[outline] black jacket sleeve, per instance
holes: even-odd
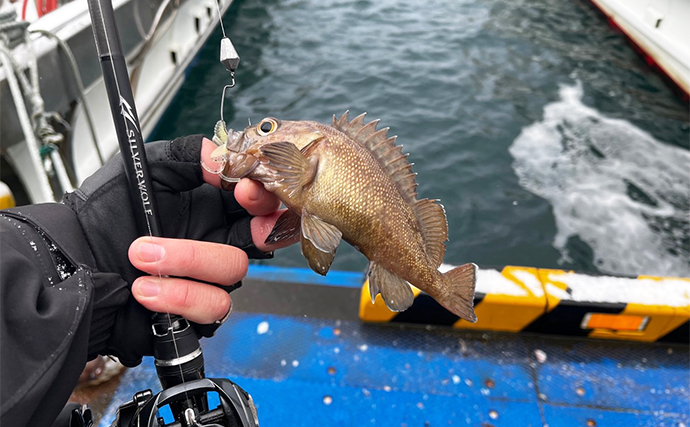
[[[128,284],[141,274],[130,263],[127,256],[128,247],[138,235],[122,159],[117,155],[72,193],[65,195],[64,204],[33,205],[0,212],[0,426],[49,426],[68,398],[87,360],[99,354],[116,355],[125,366],[136,366],[143,356],[152,354],[150,313],[130,295]],[[146,144],[146,151],[165,236],[223,243],[242,248],[250,257],[265,258],[272,255],[262,253],[254,246],[250,226],[251,216],[237,203],[232,192],[224,192],[204,183],[200,163],[202,137],[198,135]],[[197,335],[210,336],[218,325],[196,326]]]
[[[95,356],[103,344],[90,339],[91,335],[97,336],[111,328],[115,317],[113,313],[129,298],[128,284],[117,275],[100,273],[93,270],[94,261],[74,212],[66,206],[58,204],[45,204],[24,207],[0,212],[0,402],[0,426],[50,426],[68,399],[90,354]]]

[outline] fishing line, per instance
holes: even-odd
[[[220,61],[224,66],[229,73],[230,71],[231,81],[230,85],[225,85],[222,92],[221,109],[221,121],[223,121],[223,104],[225,97],[225,90],[235,86],[235,71],[239,65],[240,59],[231,41],[226,35],[219,4],[219,0],[215,0],[219,21],[223,36],[220,45]]]
[[[215,0],[216,8],[218,13],[219,21],[223,36],[223,38],[227,38],[222,20],[222,17],[219,4],[219,0]]]

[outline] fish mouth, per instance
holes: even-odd
[[[228,138],[227,145],[229,150],[237,152],[241,152],[246,151],[249,145],[249,141],[246,135],[245,131],[234,131],[233,129],[229,129],[228,134]]]
[[[223,160],[231,153],[239,153],[245,151],[249,147],[249,142],[244,131],[234,131],[232,128],[227,130],[228,138],[226,144],[218,146],[211,154],[211,157],[214,161],[219,162]]]
[[[230,128],[227,132],[227,143],[219,146],[211,153],[211,159],[218,164],[217,170],[210,170],[202,162],[202,166],[209,172],[219,175],[222,181],[222,187],[227,190],[232,189],[235,183],[239,182],[242,178],[252,173],[259,164],[258,159],[246,152],[251,142],[244,131],[235,131]]]

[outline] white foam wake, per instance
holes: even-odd
[[[560,100],[545,106],[543,120],[524,128],[509,150],[514,159],[513,167],[522,187],[550,201],[558,228],[553,244],[562,254],[565,260],[569,260],[565,244],[571,236],[578,236],[594,250],[594,263],[601,271],[617,274],[641,274],[690,276],[687,241],[690,230],[689,224],[690,153],[686,150],[662,143],[627,121],[608,118],[581,103],[583,91],[580,82],[573,86],[561,86]]]

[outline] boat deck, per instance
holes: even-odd
[[[235,312],[213,339],[203,340],[207,377],[228,377],[253,395],[262,426],[352,426],[369,425],[392,426],[437,426],[460,425],[485,426],[690,426],[690,356],[687,345],[652,344],[545,337],[533,335],[473,332],[439,327],[412,327],[394,323],[382,325],[363,324],[357,317],[362,274],[331,271],[327,278],[318,277],[305,270],[253,266],[244,286],[233,293]],[[142,366],[124,373],[100,425],[109,425],[119,405],[131,399],[134,392],[159,386],[152,360],[148,359]]]

